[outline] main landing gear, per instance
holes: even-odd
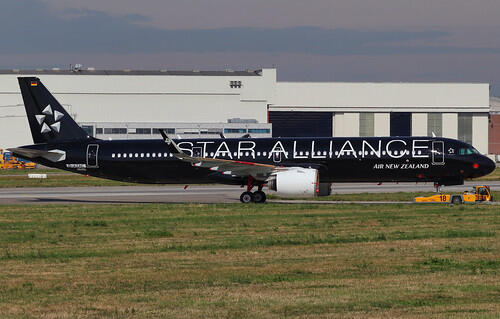
[[[262,190],[264,184],[260,183],[256,183],[255,179],[254,178],[250,176],[248,180],[247,189],[247,191],[242,193],[240,197],[240,201],[243,203],[248,203],[252,202],[257,203],[265,203],[266,201],[266,195]],[[251,191],[254,186],[258,186],[258,190],[252,193]]]

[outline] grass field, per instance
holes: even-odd
[[[23,176],[0,176],[0,188],[11,188],[34,187],[75,187],[98,186],[118,186],[139,185],[135,184],[115,181],[76,174],[56,174],[54,175],[48,175],[48,179],[30,179],[27,175]]]
[[[309,198],[306,198],[307,200],[326,201],[366,201],[383,202],[387,201],[392,202],[404,202],[413,201],[414,198],[418,196],[428,196],[435,195],[435,192],[397,192],[393,193],[363,193],[341,194],[334,194],[329,196]],[[272,199],[300,200],[305,198],[294,197],[285,197],[273,195],[272,194],[267,196],[269,197],[267,198]],[[492,190],[493,201],[498,201],[500,198],[500,191],[496,191]],[[442,192],[447,193],[456,194],[460,194],[460,192],[449,192],[445,190]],[[466,190],[466,187],[463,188]]]
[[[11,175],[27,175],[31,173],[36,173],[36,174],[40,173],[55,174],[68,174],[69,172],[57,169],[47,168],[37,168],[35,169],[7,169],[9,170],[1,169],[0,172],[0,176]]]
[[[0,206],[0,318],[312,318],[497,318],[500,313],[500,210],[495,206],[387,205],[194,205],[90,205]]]

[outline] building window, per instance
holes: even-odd
[[[374,136],[374,113],[360,113],[359,116],[359,136],[362,137],[367,137]]]
[[[175,129],[173,128],[153,128],[153,134],[161,134],[160,131],[161,129],[165,130],[167,134],[175,134]]]
[[[436,137],[441,137],[442,135],[442,113],[428,113],[427,122],[427,136],[433,136],[434,133]]]
[[[466,143],[471,144],[472,144],[473,135],[472,128],[472,114],[470,113],[459,113],[458,116],[458,139]]]
[[[200,131],[198,130],[184,130],[186,131],[182,132],[182,134],[189,135],[199,135],[200,133]]]
[[[224,128],[224,133],[247,133],[246,129],[230,128],[226,128],[225,130]]]
[[[135,134],[141,134],[150,135],[151,133],[151,128],[136,128],[135,130]]]
[[[127,134],[127,129],[125,128],[104,128],[104,134]]]
[[[242,86],[242,81],[230,81],[230,88],[241,88]]]
[[[270,129],[250,129],[252,128],[248,129],[248,133],[264,134],[268,134],[270,133]]]
[[[99,134],[103,134],[103,128],[96,128],[96,135]]]
[[[82,125],[82,129],[85,131],[88,136],[94,136],[94,126],[90,125]]]

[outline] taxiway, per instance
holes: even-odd
[[[180,185],[171,185],[169,186],[130,186],[96,187],[68,187],[46,188],[6,188],[0,189],[0,204],[69,203],[235,203],[239,202],[239,196],[243,189],[236,186],[215,185],[209,186],[191,186],[186,189]],[[421,184],[409,183],[390,183],[379,185],[370,183],[354,184],[334,184],[333,192],[338,194],[361,193],[419,192],[427,192],[435,190],[432,183]],[[465,185],[445,187],[443,191],[460,192],[469,189],[479,182],[466,182]],[[500,189],[500,181],[485,183],[495,189]]]

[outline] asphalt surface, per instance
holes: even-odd
[[[133,186],[99,187],[17,188],[6,188],[0,189],[0,204],[69,203],[235,203],[239,202],[239,195],[245,190],[236,186],[225,186],[221,185],[207,186],[193,186],[186,189],[178,184],[171,186]],[[350,184],[334,184],[333,192],[338,194],[361,193],[412,192],[422,192],[435,191],[432,183],[423,184],[407,183],[390,183],[379,185],[370,183]],[[471,189],[473,185],[480,184],[480,182],[467,182],[463,186],[444,187],[443,191],[460,192]],[[294,201],[284,201],[271,200],[275,202],[287,203],[291,202],[296,203],[340,203],[338,202],[310,201],[306,200]],[[500,181],[484,183],[494,189],[500,189]],[[368,202],[362,201],[361,203],[374,203],[383,204],[380,202]]]

